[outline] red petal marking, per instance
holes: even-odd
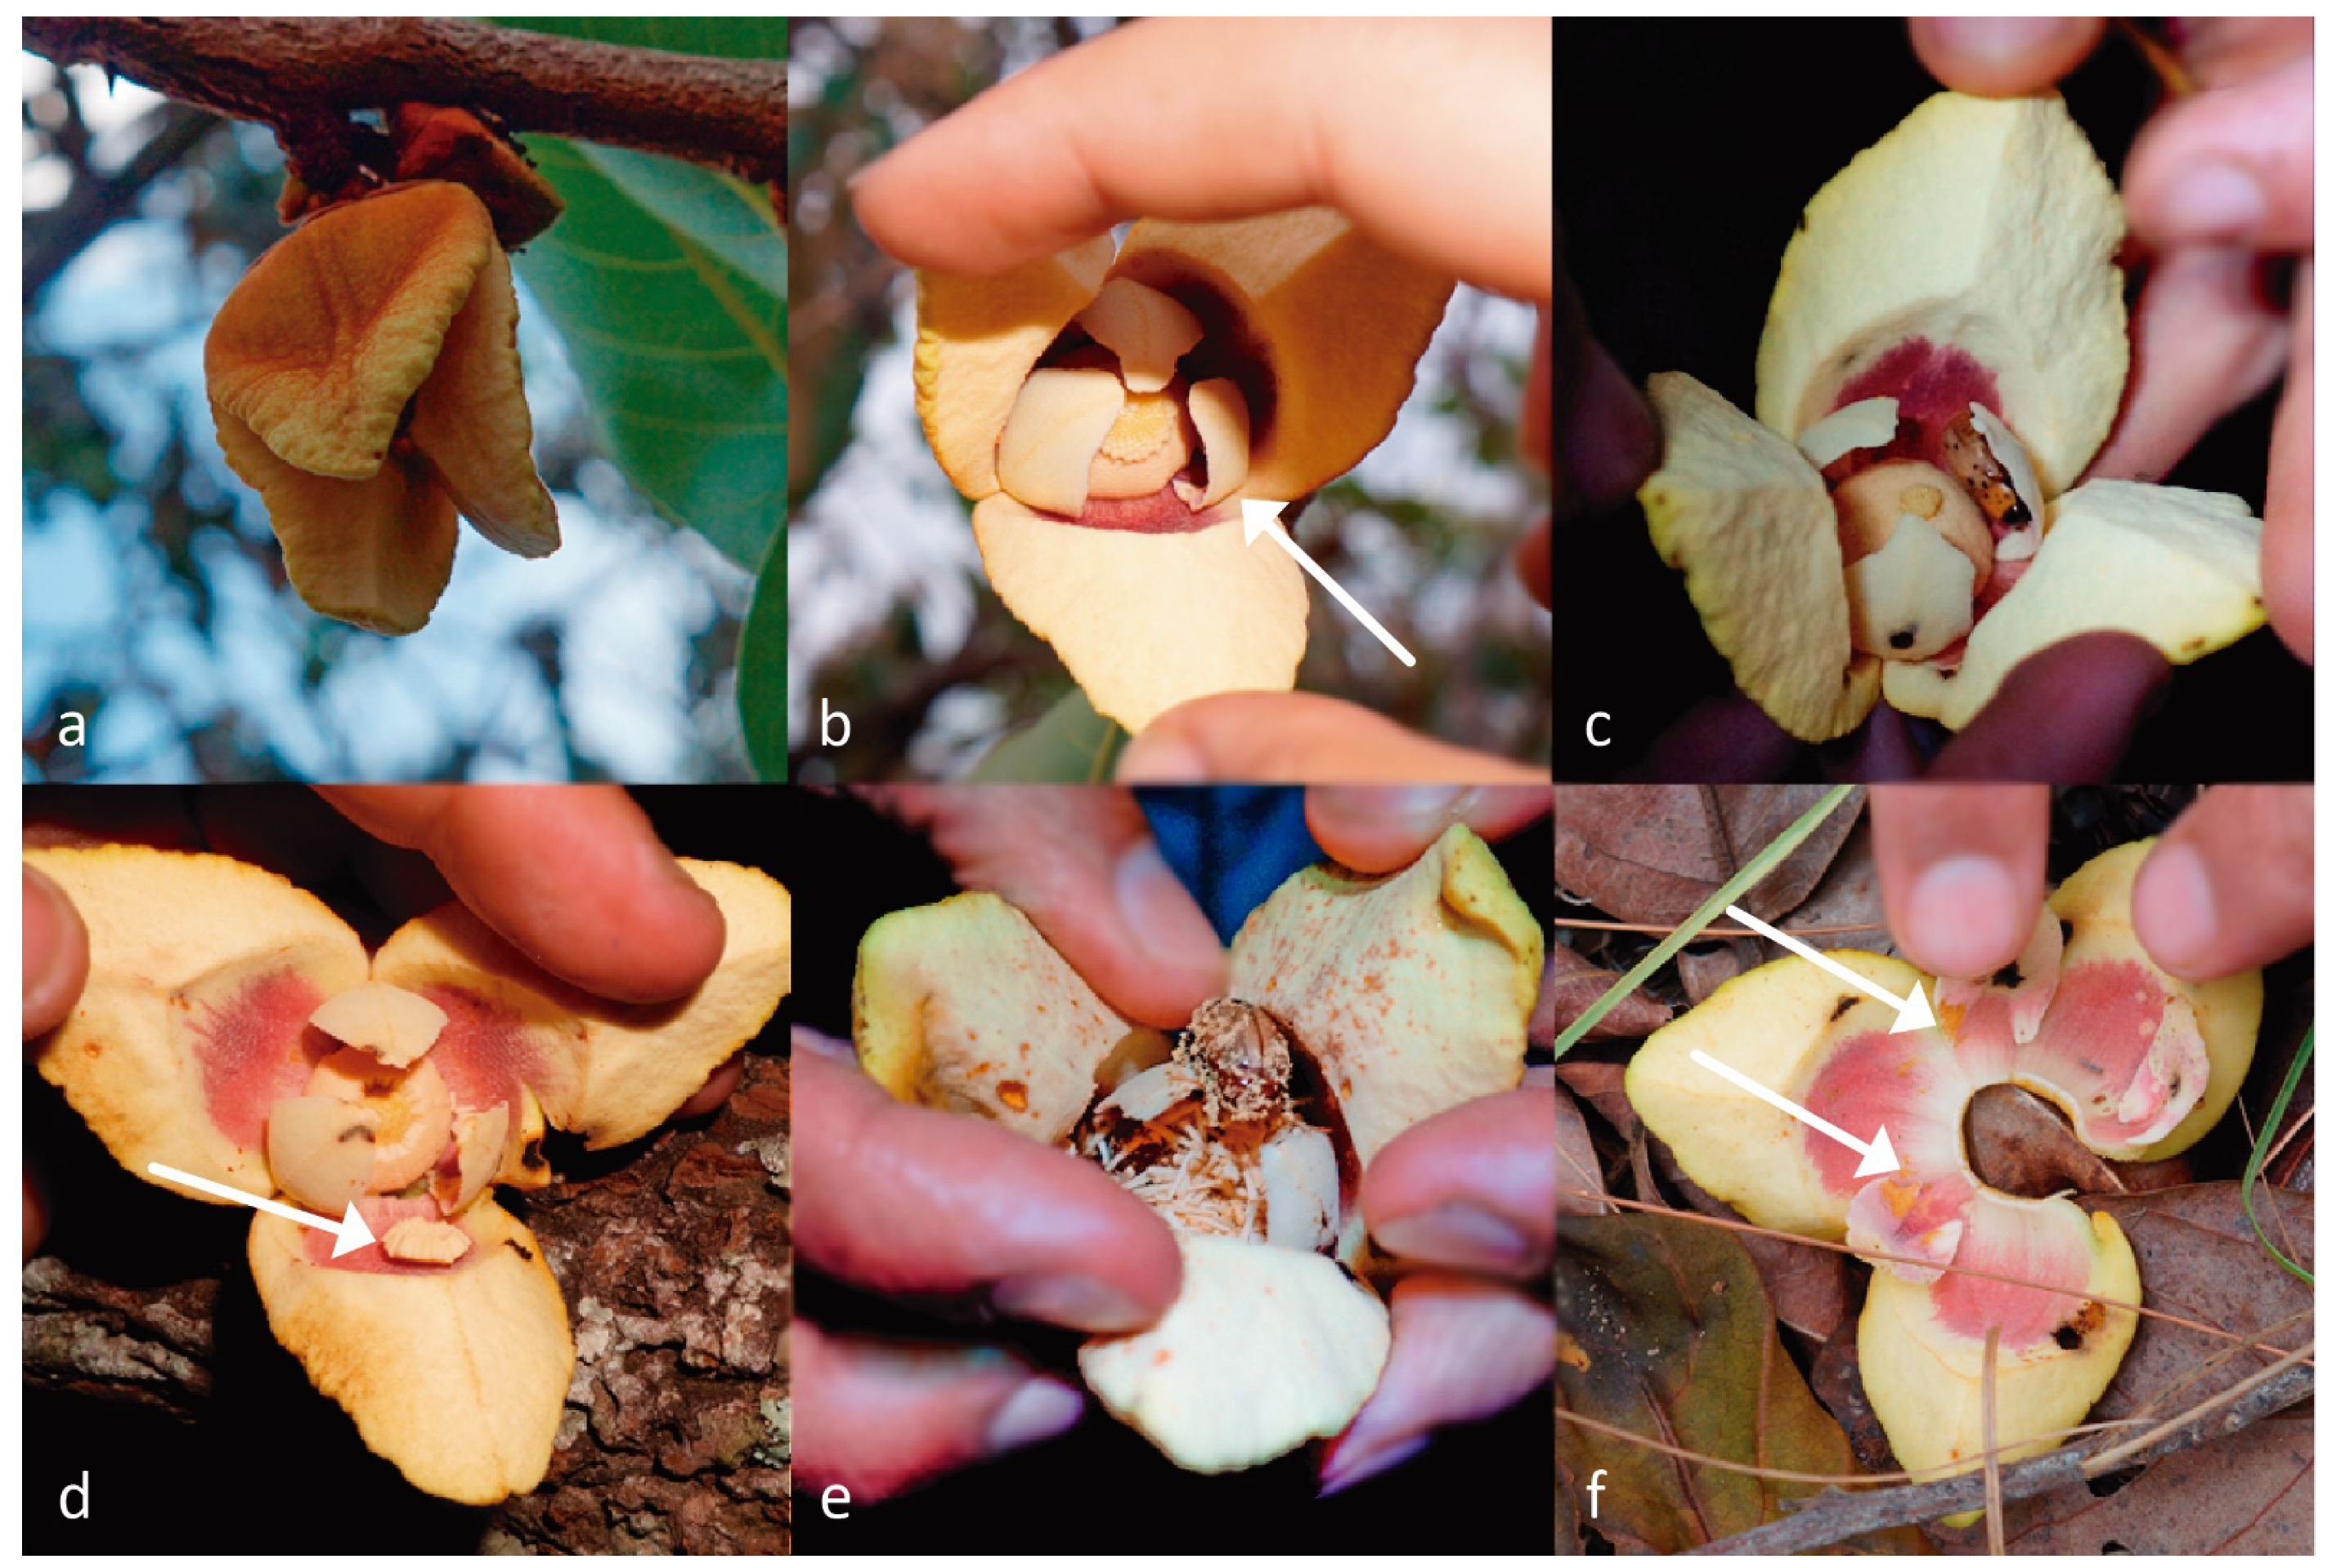
[[[1083,512],[1074,519],[1063,519],[1078,526],[1113,531],[1156,534],[1189,533],[1238,520],[1225,504],[1194,512],[1178,494],[1171,483],[1149,496],[1121,498],[1090,497]]]
[[[311,1266],[347,1272],[408,1276],[444,1276],[468,1267],[485,1252],[474,1233],[463,1227],[473,1241],[470,1250],[451,1265],[390,1259],[379,1243],[393,1225],[406,1219],[443,1219],[435,1202],[432,1198],[363,1197],[356,1204],[375,1240],[336,1259],[331,1255],[335,1235],[311,1227],[302,1227],[303,1259]]]
[[[1964,349],[1940,348],[1925,337],[1914,337],[1897,343],[1844,385],[1832,405],[1832,411],[1868,398],[1890,396],[1897,399],[1899,420],[1916,427],[1916,454],[1951,472],[1942,454],[1944,427],[1972,403],[1980,404],[2004,421],[1994,375]]]
[[[430,986],[422,993],[446,1013],[447,1024],[428,1056],[446,1084],[457,1112],[482,1110],[497,1104],[510,1104],[513,1126],[519,1118],[518,1094],[521,1084],[550,1085],[566,1078],[545,1060],[548,1053],[562,1048],[556,1040],[547,1042],[514,1013],[473,992],[443,983]]]
[[[2086,1213],[2061,1200],[2021,1204],[1985,1194],[1971,1205],[1955,1264],[2020,1280],[2078,1290],[2088,1287],[2091,1257],[2089,1220]],[[2084,1305],[2083,1296],[1954,1272],[1935,1283],[1930,1294],[1936,1318],[1949,1332],[1981,1343],[1990,1325],[1999,1323],[2002,1355],[2038,1346]]]
[[[2190,1104],[2205,1085],[2186,1080],[2207,1072],[2207,1057],[2186,1049],[2174,1023],[2163,1056],[2146,1072],[2165,1021],[2168,995],[2157,974],[2137,960],[2097,960],[2071,966],[2061,976],[2057,998],[2034,1040],[2018,1053],[2019,1070],[2042,1079],[2069,1095],[2078,1111],[2080,1134],[2088,1143],[2123,1143],[2155,1122],[2166,1104],[2182,1099]],[[2136,1114],[2125,1122],[2125,1100]]]
[[[277,1099],[301,1095],[316,1064],[339,1045],[307,1022],[324,999],[320,989],[294,970],[279,970],[250,977],[227,1004],[206,1003],[188,1022],[201,1071],[206,1109],[215,1126],[242,1149],[263,1149],[266,1116]]]
[[[1970,1090],[1939,1033],[1926,1029],[1897,1035],[1876,1030],[1849,1037],[1827,1046],[1825,1060],[1804,1097],[1806,1108],[1865,1143],[1883,1125],[1907,1171],[1948,1169],[1957,1147],[1957,1117]],[[1815,1172],[1827,1190],[1842,1195],[1861,1185],[1853,1174],[1862,1157],[1858,1152],[1810,1126],[1802,1130]]]

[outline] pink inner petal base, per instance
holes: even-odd
[[[225,1004],[198,1004],[190,1020],[208,1114],[218,1130],[242,1149],[262,1149],[267,1115],[277,1100],[301,1094],[317,1064],[338,1045],[308,1025],[310,1018],[325,999],[320,990],[297,972],[281,970],[251,976]]]
[[[302,1257],[311,1266],[346,1272],[407,1276],[441,1276],[464,1269],[477,1260],[483,1252],[473,1236],[471,1250],[451,1264],[400,1261],[388,1257],[380,1242],[393,1225],[406,1219],[443,1219],[435,1201],[431,1198],[360,1197],[356,1204],[375,1240],[336,1259],[330,1255],[337,1239],[331,1233],[311,1227],[302,1227]]]
[[[1897,400],[1897,419],[1916,428],[1912,455],[1949,469],[1941,446],[1945,426],[1972,403],[1979,404],[2005,421],[1993,373],[1963,349],[1939,348],[1926,338],[1914,337],[1895,344],[1845,384],[1833,404],[1833,410],[1873,397],[1892,397]]]

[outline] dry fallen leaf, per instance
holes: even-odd
[[[1532,1027],[1534,1044],[1544,1029],[1544,1043],[1551,1047],[1553,1039],[1622,978],[1595,963],[1558,941],[1548,949],[1548,968]],[[1586,1039],[1639,1038],[1668,1021],[1673,1010],[1639,989],[1620,1002],[1584,1035]]]
[[[1595,786],[1556,789],[1556,875],[1559,886],[1624,921],[1669,925],[1687,916],[1738,869],[1827,792],[1821,787]],[[1800,904],[1817,884],[1861,813],[1859,796],[1840,806],[1751,891],[1744,906],[1762,918],[1775,922]]]

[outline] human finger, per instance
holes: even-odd
[[[1521,1399],[1552,1374],[1554,1348],[1553,1315],[1549,1305],[1495,1282],[1421,1274],[1397,1283],[1391,1297],[1391,1348],[1375,1391],[1351,1426],[1331,1447],[1323,1467],[1321,1490],[1324,1496],[1343,1489],[1411,1458],[1440,1426],[1485,1418]]]
[[[2299,659],[2313,664],[2313,260],[2299,265],[2294,281],[2291,357],[2271,435],[2264,510],[2261,567],[2263,594],[2271,625],[2287,645]]]
[[[2141,865],[2132,894],[2132,918],[2138,938],[2156,961],[2181,978],[2202,981],[2256,967],[2296,951],[2312,941],[2313,789],[2306,786],[2225,786],[2211,789],[2172,825]]]
[[[1463,1103],[1402,1133],[1376,1155],[1362,1176],[1362,1201],[1370,1233],[1385,1250],[1410,1260],[1517,1279],[1543,1276],[1553,1257],[1556,1163],[1553,1088],[1525,1087]]]
[[[1945,85],[1957,91],[1987,97],[2020,96],[2048,90],[2088,56],[2104,33],[2104,19],[2012,16],[1976,17],[1917,17],[1910,20],[1911,43],[1923,65]]]
[[[837,1483],[849,1490],[854,1504],[881,1500],[960,1468],[1060,1434],[1079,1420],[1085,1403],[1081,1391],[999,1350],[981,1347],[910,1346],[829,1335],[798,1317],[789,1330],[796,1473],[817,1493]]]
[[[1926,776],[1937,779],[2014,779],[2064,783],[2089,782],[2113,774],[2152,697],[2168,680],[2171,667],[2159,651],[2143,638],[2123,633],[2090,633],[2051,645],[2017,664],[1976,717],[1937,754]]]
[[[1314,205],[1335,206],[1382,244],[1415,261],[1515,298],[1547,299],[1553,272],[1551,22],[1543,18],[1479,21],[1173,18],[1131,24],[1053,57],[983,93],[877,162],[852,187],[859,222],[882,248],[911,265],[984,276],[1077,244],[1126,218],[1225,219]]]
[[[2258,74],[2172,100],[2149,120],[2134,142],[2123,173],[2123,198],[2133,232],[2157,251],[2187,245],[2241,245],[2253,250],[2313,253],[2313,58],[2310,53]]]
[[[1544,784],[1501,786],[1411,785],[1408,786],[1319,786],[1306,791],[1305,819],[1314,840],[1330,857],[1363,873],[1396,871],[1415,860],[1452,825],[1462,823],[1492,842],[1507,836],[1552,809],[1552,788]]]
[[[2046,786],[2021,784],[1927,784],[1874,787],[1870,794],[1873,852],[1890,930],[1907,959],[1932,973],[1961,979],[1988,975],[2013,960],[2032,933],[2045,894],[2049,797]]]
[[[593,786],[338,786],[320,789],[327,798],[360,827],[382,840],[426,854],[461,900],[520,950],[552,973],[597,996],[633,1003],[667,1000],[690,992],[718,966],[725,931],[717,903],[684,874],[636,803],[618,788]]]
[[[2167,253],[2152,264],[2132,320],[2132,367],[2127,396],[2111,435],[2088,471],[2088,478],[2123,478],[2155,483],[2170,472],[2215,423],[2267,387],[2283,372],[2294,345],[2293,322],[2283,308],[2262,294],[2257,255],[2237,246],[2188,246]]]
[[[793,1061],[794,1153],[799,1181],[794,1234],[802,1257],[826,1271],[872,1291],[970,1298],[998,1312],[1090,1332],[1127,1332],[1153,1321],[1180,1292],[1180,1262],[1171,1234],[1160,1218],[1093,1166],[980,1121],[896,1102],[852,1067],[815,1052],[798,1052]]]
[[[1190,893],[1168,868],[1137,803],[1126,789],[1062,786],[967,790],[904,786],[870,789],[865,797],[927,833],[962,885],[997,893],[1019,908],[1104,999],[1136,1020],[1160,1028],[1180,1027],[1200,1002],[1221,994],[1228,964],[1221,943]]]
[[[30,865],[23,867],[22,942],[24,1037],[29,1040],[48,1033],[65,1021],[86,983],[90,963],[86,929],[69,898],[54,882]]]
[[[1544,781],[1545,770],[1467,751],[1411,732],[1388,718],[1348,702],[1307,693],[1230,693],[1198,699],[1168,710],[1132,741],[1119,760],[1116,777],[1120,783],[1451,781],[1517,784]]]

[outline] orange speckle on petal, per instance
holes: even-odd
[[[1026,1110],[1029,1101],[1026,1085],[1018,1080],[1004,1080],[998,1085],[998,1095],[1000,1101],[1010,1109],[1016,1112]]]

